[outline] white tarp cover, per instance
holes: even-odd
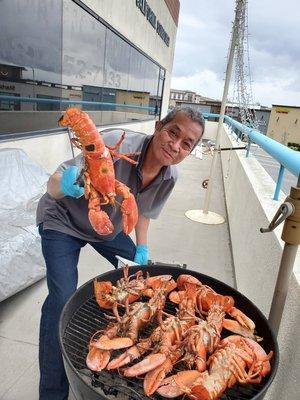
[[[49,175],[41,166],[37,164],[21,149],[12,149],[6,148],[0,150],[0,183],[1,181],[0,197],[0,301],[3,300],[37,281],[45,276],[45,268],[41,250],[40,239],[35,222],[36,207],[39,199],[46,190],[46,185]]]

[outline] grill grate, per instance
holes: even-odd
[[[109,399],[135,400],[148,399],[143,390],[143,379],[139,378],[127,378],[119,374],[118,371],[108,371],[104,370],[99,373],[94,373],[87,369],[85,361],[88,351],[88,344],[91,337],[97,330],[103,329],[107,326],[108,321],[104,316],[110,312],[101,310],[96,302],[93,296],[84,302],[74,313],[69,322],[64,332],[62,341],[68,357],[74,368],[78,371],[82,378],[88,385],[92,386],[95,391]],[[240,400],[253,399],[261,390],[265,385],[265,379],[260,384],[254,385],[236,385],[232,388],[227,390],[220,398],[222,400]],[[167,300],[165,309],[168,313],[175,314],[175,305]],[[141,332],[141,336],[148,336],[153,327],[149,326]],[[185,369],[183,365],[177,364],[172,373]],[[155,399],[163,399],[164,397],[155,394],[150,398]],[[120,352],[114,351],[113,356],[117,356]]]

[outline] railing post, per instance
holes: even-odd
[[[280,165],[280,168],[277,180],[275,191],[273,199],[276,200],[278,200],[280,191],[282,184],[284,173],[285,169],[283,165]]]
[[[249,156],[251,145],[251,140],[248,135],[248,144],[246,154],[246,158],[250,157]]]

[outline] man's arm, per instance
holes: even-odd
[[[140,214],[138,218],[138,221],[135,228],[136,238],[136,251],[134,259],[135,262],[141,265],[146,265],[148,262],[148,256],[147,235],[148,229],[150,221],[150,219]]]
[[[61,174],[60,172],[56,172],[52,175],[51,175],[48,181],[47,186],[47,191],[54,199],[58,200],[64,197],[65,195],[61,190]]]
[[[78,185],[77,181],[78,173],[78,167],[73,165],[61,171],[57,171],[49,178],[47,186],[47,191],[54,199],[59,200],[65,196],[69,196],[77,198],[81,197],[84,193],[84,188]]]
[[[140,214],[138,218],[138,221],[135,227],[136,239],[136,244],[139,245],[147,245],[147,236],[148,228],[150,223],[150,219],[145,217],[144,216]]]

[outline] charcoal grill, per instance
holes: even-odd
[[[95,300],[93,290],[93,280],[90,280],[76,291],[64,307],[60,320],[59,334],[64,363],[71,390],[76,400],[122,399],[139,400],[149,398],[143,394],[143,379],[128,379],[122,376],[116,371],[103,371],[99,373],[94,373],[88,370],[85,363],[89,340],[94,332],[107,326],[107,320],[104,315],[107,311],[101,310]],[[235,300],[235,305],[244,312],[255,322],[258,335],[264,338],[262,344],[266,352],[273,351],[274,355],[271,361],[272,371],[259,385],[236,385],[224,393],[220,399],[225,400],[255,400],[262,399],[273,379],[276,373],[279,358],[278,345],[265,317],[254,304],[239,292],[227,285],[211,277],[189,270],[185,270],[174,266],[156,263],[155,265],[130,267],[130,275],[141,269],[151,275],[171,274],[175,280],[180,274],[185,273],[193,275],[203,283],[210,286],[217,292],[221,294],[233,296]],[[117,269],[98,276],[98,279],[115,282],[123,276],[122,269]],[[175,305],[168,300],[165,307],[167,312],[175,314]],[[151,399],[163,399],[160,395],[154,394]],[[175,373],[182,368],[179,363],[177,368],[172,371]],[[149,333],[152,328],[147,326]]]

